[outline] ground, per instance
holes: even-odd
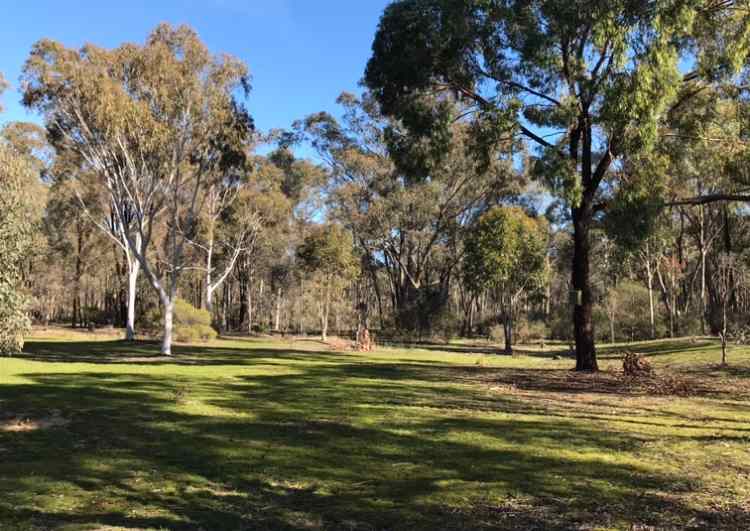
[[[602,376],[571,373],[572,361],[547,347],[509,357],[482,343],[381,350],[374,353],[335,351],[315,341],[225,339],[201,346],[179,346],[173,359],[160,358],[156,343],[127,344],[105,336],[52,330],[30,339],[22,356],[0,359],[0,530],[52,529],[334,529],[357,530],[444,529],[750,529],[750,350],[731,349],[729,368],[719,368],[719,346],[705,341],[656,342],[628,347],[646,353],[667,385],[653,386],[624,381],[618,373],[620,348],[602,350]]]

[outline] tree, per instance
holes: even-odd
[[[399,116],[409,128],[430,139],[445,139],[445,114],[438,108],[423,105],[423,94],[453,93],[474,105],[473,114],[460,118],[471,121],[477,146],[490,146],[498,139],[518,134],[537,146],[537,169],[568,205],[573,226],[574,244],[572,286],[577,301],[573,312],[578,370],[597,371],[592,312],[594,297],[590,280],[590,231],[615,184],[612,169],[624,155],[648,148],[655,140],[658,124],[671,109],[683,104],[709,84],[731,76],[740,66],[750,37],[745,30],[748,14],[731,0],[718,2],[662,0],[645,4],[627,1],[513,0],[476,1],[404,0],[393,3],[385,10],[376,35],[365,79],[387,115]],[[687,63],[695,68],[688,74],[680,70]]]
[[[541,287],[544,279],[548,236],[545,224],[540,220],[531,218],[522,209],[515,207],[496,207],[482,215],[469,233],[465,243],[464,281],[476,292],[488,290],[499,304],[500,316],[505,331],[505,352],[511,355],[513,342],[513,324],[517,317],[520,297],[529,291]]]
[[[297,256],[301,263],[304,270],[316,276],[315,280],[319,285],[320,295],[317,299],[322,341],[327,341],[327,336],[332,294],[341,288],[343,284],[351,280],[356,276],[358,261],[353,252],[353,240],[351,234],[338,225],[330,224],[313,227],[300,246],[297,251]]]
[[[480,164],[463,149],[467,133],[462,124],[455,124],[452,139],[440,164],[431,164],[436,155],[421,150],[421,146],[409,146],[411,140],[407,132],[394,120],[382,115],[378,104],[369,93],[360,98],[344,92],[337,101],[345,108],[341,122],[325,112],[309,116],[298,126],[332,171],[328,189],[330,215],[351,230],[360,248],[370,255],[366,272],[372,276],[372,285],[378,287],[377,271],[386,273],[397,329],[412,332],[430,328],[433,318],[447,303],[451,276],[460,260],[460,252],[454,252],[462,231],[476,216],[499,199],[519,190],[521,178],[511,185],[512,167],[510,150],[497,151],[490,164]],[[395,158],[412,160],[410,167],[394,164]]]
[[[184,26],[160,25],[152,32],[143,46],[126,44],[110,51],[88,44],[77,52],[51,40],[42,40],[35,44],[24,68],[25,83],[24,104],[43,113],[50,135],[58,151],[74,151],[99,178],[98,185],[108,192],[117,222],[123,226],[132,214],[134,231],[124,231],[127,247],[136,259],[159,298],[164,310],[162,353],[171,355],[173,310],[180,276],[186,267],[186,245],[196,234],[199,215],[206,202],[206,192],[245,156],[252,125],[250,117],[234,97],[238,88],[246,95],[249,90],[246,65],[231,57],[211,55],[194,31]],[[159,222],[166,226],[162,250],[163,262],[155,262],[149,250]]]
[[[8,354],[20,351],[23,347],[23,336],[31,328],[27,310],[28,300],[22,289],[21,283],[23,263],[31,249],[34,238],[34,232],[41,213],[35,196],[40,197],[38,168],[32,158],[17,150],[0,134],[0,353]]]

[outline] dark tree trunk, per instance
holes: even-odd
[[[589,231],[592,220],[591,206],[585,199],[581,206],[573,209],[574,231],[574,251],[572,273],[572,284],[574,292],[572,296],[574,309],[573,314],[576,349],[576,371],[597,371],[598,367],[595,350],[594,329],[592,314],[593,306],[593,296],[590,281],[590,244]]]

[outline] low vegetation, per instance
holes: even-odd
[[[648,358],[657,377],[671,377],[694,383],[685,396],[651,392],[644,381],[624,378],[619,346],[601,352],[600,374],[574,374],[559,347],[518,348],[515,356],[498,355],[503,345],[459,343],[410,349],[380,349],[374,352],[330,351],[319,340],[274,340],[220,339],[205,345],[175,345],[173,358],[161,357],[158,342],[125,343],[107,336],[50,329],[29,340],[22,356],[0,360],[0,528],[5,529],[534,529],[747,529],[750,524],[748,429],[750,425],[750,350],[735,347],[732,367],[720,367],[720,347],[715,341],[660,341],[627,346]]]

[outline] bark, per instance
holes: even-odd
[[[654,274],[649,261],[647,264],[647,280],[649,299],[650,323],[651,339],[656,339],[655,313],[654,306],[654,299],[653,280]]]
[[[128,281],[127,304],[126,338],[127,341],[135,341],[135,309],[137,289],[137,280],[140,270],[140,265],[136,261],[128,265]]]
[[[329,281],[324,289],[325,289],[324,299],[321,314],[321,338],[323,342],[327,341],[328,325],[330,310],[331,289]]]
[[[273,330],[277,333],[280,329],[280,317],[281,313],[282,291],[280,287],[278,287],[276,295],[276,304],[274,320],[274,326]]]
[[[591,207],[584,201],[581,207],[573,208],[574,230],[574,251],[572,273],[572,285],[574,290],[581,293],[581,305],[574,301],[573,319],[574,323],[576,354],[576,371],[598,371],[598,365],[596,357],[594,338],[593,311],[593,295],[590,282],[590,245],[589,230],[592,219]]]
[[[171,356],[172,352],[171,351],[172,344],[173,326],[174,303],[171,299],[162,301],[164,309],[164,318],[163,337],[161,349],[161,353],[164,355]]]
[[[509,355],[513,354],[512,339],[512,320],[510,316],[506,316],[503,323],[504,327],[504,333],[505,347],[504,352]]]
[[[245,294],[247,318],[246,329],[248,334],[253,334],[253,317],[254,313],[253,304],[254,304],[252,292],[252,274],[250,272]]]
[[[213,256],[213,243],[212,239],[207,248],[206,266],[205,277],[205,309],[213,316],[213,294],[215,287],[212,286]]]
[[[81,298],[80,294],[81,290],[81,283],[83,264],[82,256],[83,250],[83,243],[82,228],[80,222],[77,225],[77,248],[75,266],[75,282],[74,280],[75,290],[73,300],[73,306],[72,327],[76,328],[83,325],[82,319],[81,302]]]

